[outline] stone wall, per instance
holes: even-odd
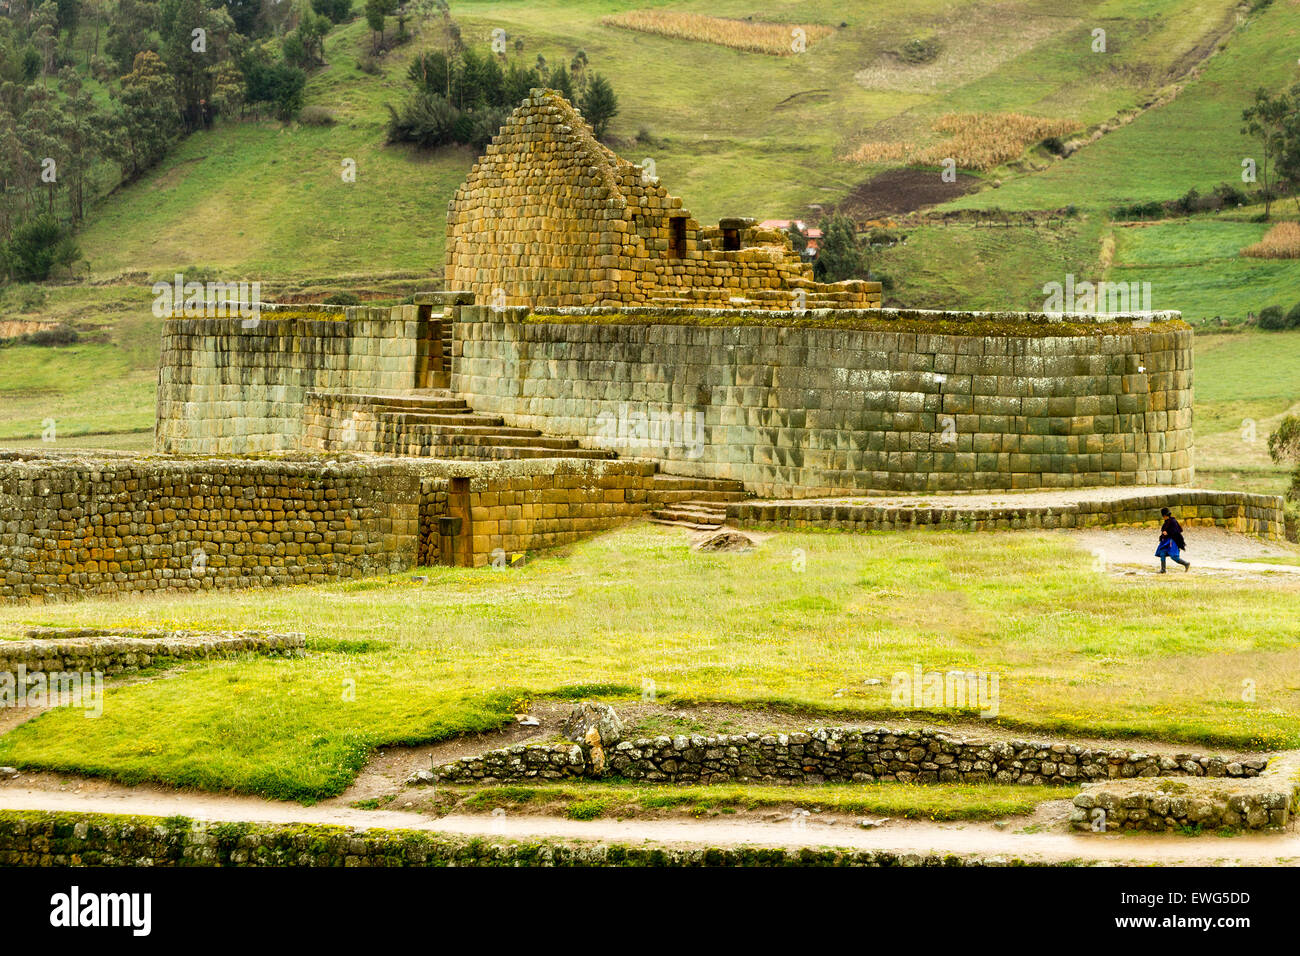
[[[431,346],[427,315],[432,310],[413,305],[390,308],[311,306],[279,306],[267,304],[256,321],[233,318],[170,318],[164,320],[158,386],[155,450],[172,453],[243,454],[297,449],[302,430],[302,405],[305,392],[312,389],[364,390],[412,388],[418,385],[417,370],[426,367]]]
[[[253,631],[213,633],[173,632],[128,632],[99,629],[32,628],[26,632],[25,639],[14,641],[0,640],[0,674],[24,673],[28,676],[61,672],[85,673],[99,671],[109,677],[153,666],[164,666],[184,660],[224,657],[249,652],[273,656],[301,656],[306,641],[302,634],[276,634]]]
[[[949,854],[899,854],[887,851],[827,848],[701,847],[693,848],[551,840],[487,840],[416,830],[350,828],[310,824],[219,823],[191,821],[185,818],[0,810],[0,866],[271,866],[278,867],[543,866],[552,867],[625,866],[632,867],[691,866],[916,866],[1009,865],[1023,863],[1019,859],[966,857]]]
[[[571,544],[587,536],[641,518],[646,510],[656,468],[652,463],[639,461],[564,459],[535,459],[502,463],[442,462],[435,467],[444,474],[424,478],[422,485],[422,546],[427,562],[476,566],[505,562],[529,552]],[[451,519],[455,540],[439,532],[439,518]]]
[[[622,741],[604,750],[608,773],[621,778],[657,782],[775,781],[796,783],[861,782],[1043,784],[1066,785],[1098,780],[1162,776],[1254,777],[1267,765],[1262,758],[1236,762],[1198,754],[1151,755],[1124,749],[1091,749],[1072,744],[1023,741],[971,741],[928,730],[812,728],[800,733],[661,737]],[[438,781],[483,783],[600,776],[586,747],[575,743],[512,746],[433,768]]]
[[[1184,527],[1218,527],[1275,540],[1286,538],[1284,499],[1279,496],[1224,491],[1180,490],[1139,492],[1088,499],[1079,491],[1079,500],[1047,504],[1010,495],[996,504],[955,499],[972,497],[963,495],[923,502],[881,501],[746,501],[727,504],[727,522],[737,527],[770,530],[834,529],[855,532],[925,529],[967,531],[1076,529],[1115,526],[1160,526],[1159,508],[1169,507]]]
[[[1265,771],[1249,780],[1227,779],[1174,781],[1126,780],[1091,784],[1074,798],[1070,821],[1073,829],[1100,832],[1123,830],[1156,831],[1234,829],[1255,830],[1284,828],[1300,808],[1300,757],[1293,753],[1274,759]]]
[[[864,308],[880,306],[880,283],[861,281],[825,284],[814,282],[811,266],[803,262],[782,233],[760,234],[748,219],[721,223],[717,229],[704,230],[649,170],[620,158],[597,141],[585,121],[558,92],[535,89],[511,115],[449,204],[446,255],[446,288],[471,291],[484,304],[544,306],[635,303],[760,304],[772,309],[814,306]]]
[[[1043,314],[934,313],[888,310],[810,314],[802,319],[770,312],[628,309],[493,310],[480,305],[456,309],[452,386],[481,413],[501,415],[508,423],[579,437],[587,445],[670,463],[669,471],[697,476],[739,479],[759,497],[811,497],[879,491],[944,491],[1190,483],[1192,471],[1192,332],[1171,313],[1106,322],[1051,323]]]
[[[399,570],[415,562],[420,500],[419,476],[398,462],[193,460],[157,458],[95,460],[68,458],[0,461],[0,600],[45,600],[76,595],[314,583]]]
[[[242,459],[21,457],[11,453],[0,458],[0,601],[41,601],[81,595],[315,583],[405,570],[420,562],[478,566],[565,544],[643,516],[656,467],[650,462],[562,459],[490,462],[365,458]]]

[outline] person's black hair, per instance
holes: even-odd
[[[1161,515],[1169,515],[1171,514],[1170,510],[1166,507],[1161,507]]]

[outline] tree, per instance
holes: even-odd
[[[1269,185],[1269,160],[1284,152],[1286,145],[1286,130],[1288,119],[1295,111],[1295,102],[1289,93],[1283,92],[1271,96],[1266,89],[1256,89],[1254,104],[1242,112],[1243,125],[1242,134],[1258,138],[1261,146],[1263,161],[1260,168],[1263,184],[1265,207],[1265,219],[1270,218],[1272,194]]]
[[[156,53],[145,51],[136,56],[131,74],[123,78],[122,89],[115,95],[120,105],[119,113],[106,124],[114,135],[110,143],[110,153],[123,166],[125,180],[129,182],[159,161],[183,130],[176,107],[176,84],[163,60]]]
[[[597,139],[603,139],[613,118],[619,111],[618,103],[611,84],[598,72],[592,77],[582,98],[581,111],[586,120],[590,124]]]
[[[255,33],[257,19],[261,6],[259,0],[221,0],[221,4],[232,21],[235,31],[250,38]]]
[[[118,0],[116,10],[110,18],[104,52],[115,61],[121,73],[131,72],[136,54],[149,50],[158,51],[156,32],[158,5],[144,0]]]
[[[798,222],[792,221],[787,230],[793,250],[802,256],[808,246],[808,238]]]
[[[352,0],[312,0],[312,7],[315,12],[326,17],[335,24],[342,23],[350,18],[352,10]]]
[[[571,102],[575,100],[575,88],[569,73],[562,65],[558,65],[552,71],[546,83],[549,87],[558,91]]]
[[[368,25],[375,35],[372,47],[373,52],[378,53],[382,47],[385,24],[385,18],[396,10],[398,0],[366,0],[365,9],[365,16]]]
[[[42,57],[42,74],[47,75],[55,72],[57,59],[58,21],[58,6],[51,0],[46,0],[36,10],[31,19],[31,32],[32,38]]]
[[[1270,434],[1268,441],[1269,454],[1273,461],[1279,464],[1300,464],[1300,416],[1286,415],[1276,430]]]
[[[866,253],[856,234],[856,228],[849,216],[835,215],[822,223],[823,232],[814,269],[818,280],[831,282],[866,277],[868,271]]]
[[[187,132],[212,125],[215,115],[212,105],[212,96],[219,67],[230,59],[229,38],[234,31],[233,22],[223,8],[209,9],[203,0],[161,0],[159,17],[160,29],[163,39],[163,56],[175,79],[177,99],[181,117]]]
[[[313,12],[311,8],[304,5],[301,10],[298,26],[284,38],[283,51],[286,61],[293,65],[308,68],[326,65],[324,58],[324,40],[331,26],[331,21],[324,15]]]

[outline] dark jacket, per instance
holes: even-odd
[[[1175,518],[1171,516],[1166,518],[1162,526],[1161,532],[1161,536],[1171,538],[1178,546],[1180,550],[1186,549],[1186,545],[1183,535],[1181,526]]]

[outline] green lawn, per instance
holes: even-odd
[[[103,717],[93,721],[71,711],[50,712],[0,738],[0,762],[299,799],[341,793],[376,745],[436,740],[508,721],[517,697],[637,694],[645,677],[667,698],[775,704],[833,713],[887,716],[890,675],[913,667],[994,671],[1000,675],[1000,723],[1055,734],[1148,734],[1191,743],[1251,748],[1300,745],[1300,586],[1290,580],[1258,583],[1181,576],[1158,583],[1096,574],[1092,557],[1058,536],[1029,534],[777,535],[750,555],[697,555],[678,532],[642,525],[585,542],[566,557],[548,557],[511,572],[438,568],[422,586],[401,576],[336,586],[0,608],[0,627],[39,624],[300,630],[309,634],[309,657],[291,661],[247,659],[192,668],[175,677],[108,690]],[[807,571],[791,570],[796,547],[807,552]],[[1258,686],[1254,703],[1241,700],[1246,679]]]

